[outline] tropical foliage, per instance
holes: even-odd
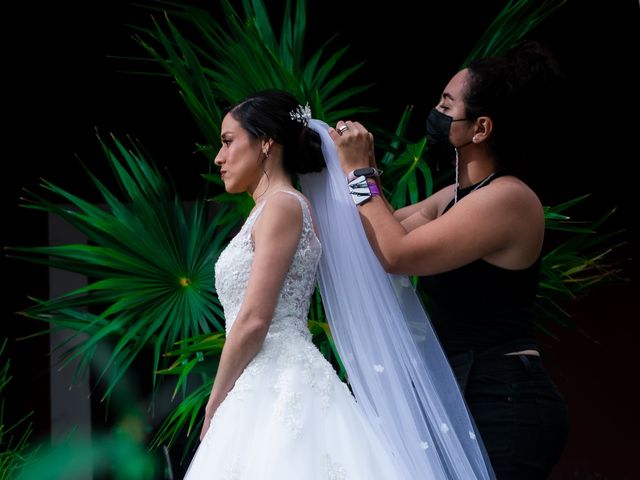
[[[567,299],[575,299],[592,287],[603,282],[622,279],[622,268],[619,260],[610,254],[625,243],[620,239],[622,231],[608,231],[602,227],[606,220],[614,213],[615,209],[610,210],[594,221],[579,221],[571,218],[565,212],[586,199],[588,194],[552,207],[545,207],[546,230],[565,234],[564,239],[546,253],[543,258],[541,278],[537,304],[538,318],[545,320],[537,323],[537,327],[553,337],[553,333],[546,327],[550,319],[563,326],[579,327],[572,321],[571,315],[562,307],[567,303]]]
[[[204,137],[205,143],[197,146],[211,161],[219,138],[219,128],[225,107],[234,104],[255,91],[272,88],[282,89],[308,101],[315,117],[329,122],[373,110],[363,106],[348,106],[348,102],[371,85],[342,87],[364,63],[360,63],[341,70],[337,65],[349,47],[343,47],[332,53],[327,53],[330,39],[306,60],[303,56],[305,32],[307,21],[305,0],[297,0],[294,13],[291,7],[291,0],[287,1],[279,35],[274,31],[265,6],[261,0],[243,1],[244,18],[240,17],[228,0],[221,0],[225,23],[218,22],[207,10],[193,6],[161,1],[150,4],[148,8],[163,15],[164,22],[153,20],[153,28],[138,27],[135,38],[157,64],[162,67],[162,75],[170,75],[175,81],[181,96]],[[237,212],[245,216],[251,208],[251,199],[222,193],[214,200],[234,205]],[[197,34],[198,40],[183,37],[173,19],[184,22]],[[220,184],[219,178],[209,173],[204,176],[209,180]]]
[[[201,198],[186,206],[171,189],[169,183],[144,156],[141,150],[134,145],[129,150],[115,138],[110,143],[100,142],[123,191],[124,201],[120,199],[92,174],[88,175],[102,195],[105,206],[96,206],[45,180],[42,187],[57,197],[54,201],[34,193],[28,194],[26,207],[57,214],[89,238],[90,244],[57,245],[45,247],[10,249],[24,259],[84,275],[90,280],[88,284],[62,296],[47,300],[39,300],[21,314],[46,322],[56,329],[70,329],[88,335],[87,339],[66,350],[65,365],[75,358],[79,359],[79,374],[88,368],[100,342],[107,340],[113,342],[111,357],[102,370],[112,372],[104,395],[108,396],[123,375],[143,350],[149,349],[153,352],[153,382],[157,378],[154,373],[161,368],[163,354],[171,350],[177,341],[207,333],[223,331],[223,314],[214,289],[212,267],[234,225],[233,221],[221,222],[226,210],[222,207],[210,218],[208,204]]]
[[[42,447],[37,455],[32,455],[21,470],[19,476],[9,477],[18,480],[44,480],[82,478],[112,478],[118,480],[156,480],[160,478],[173,478],[169,475],[161,476],[160,469],[154,462],[144,445],[124,431],[118,431],[107,434],[93,434],[90,443],[85,439],[71,437],[59,445]]]
[[[31,414],[26,415],[16,423],[12,425],[5,424],[5,404],[4,393],[7,386],[11,380],[9,359],[3,359],[4,364],[0,370],[0,480],[8,480],[15,477],[15,476],[27,462],[26,456],[32,431],[32,426],[27,422]],[[2,359],[7,343],[6,338],[0,346],[0,359]]]
[[[31,450],[18,475],[10,478],[18,480],[48,480],[90,478],[121,480],[173,480],[171,462],[166,447],[152,451],[148,450],[149,436],[152,431],[151,421],[147,412],[150,401],[150,392],[139,387],[140,379],[135,371],[128,371],[119,378],[117,385],[109,394],[109,405],[104,410],[106,424],[80,425],[58,425],[57,432],[50,438],[36,444],[36,448]],[[103,341],[93,356],[92,371],[101,371],[109,360],[109,352]],[[95,403],[91,405],[93,417],[99,415],[100,409]]]
[[[54,328],[70,328],[89,335],[89,339],[68,352],[68,360],[79,357],[86,368],[99,342],[108,341],[112,344],[111,360],[105,368],[115,372],[108,380],[106,396],[143,351],[153,351],[154,380],[163,374],[176,376],[175,396],[181,400],[156,435],[155,446],[174,442],[180,433],[192,433],[198,426],[224,340],[223,317],[215,292],[212,266],[236,226],[251,206],[250,198],[219,193],[208,206],[201,198],[187,207],[135,145],[128,149],[114,137],[110,143],[100,141],[122,187],[123,201],[89,173],[104,199],[104,207],[95,206],[46,181],[42,187],[58,199],[54,201],[32,192],[28,207],[59,215],[86,235],[90,244],[13,249],[22,258],[86,275],[90,280],[88,285],[58,298],[38,301],[23,314],[49,323]],[[315,117],[330,122],[372,109],[352,106],[368,86],[350,86],[349,81],[361,64],[342,70],[338,67],[347,47],[330,52],[331,40],[305,59],[303,47],[307,20],[305,0],[287,1],[279,33],[274,30],[263,0],[244,0],[242,16],[227,0],[221,0],[225,24],[201,8],[167,2],[155,2],[147,7],[163,17],[152,21],[152,27],[136,27],[136,39],[160,70],[146,69],[144,73],[172,78],[203,137],[197,148],[211,161],[213,157],[224,108],[254,91],[265,88],[282,88],[310,102]],[[569,317],[562,309],[561,302],[616,274],[616,268],[607,264],[613,234],[599,235],[594,232],[606,218],[576,226],[564,212],[581,199],[546,209],[548,227],[567,231],[570,238],[545,256],[540,304],[544,314],[565,323]],[[411,112],[407,108],[394,131],[381,136],[378,146],[385,171],[384,186],[394,207],[400,207],[434,191],[434,177],[424,158],[429,146],[424,138],[412,143],[405,138]],[[563,3],[559,1],[536,2],[522,0],[509,2],[467,59],[505,51]],[[343,374],[317,293],[310,314],[310,327],[320,348]],[[208,171],[204,178],[216,183],[217,176]],[[193,39],[182,33],[183,28],[193,33]]]

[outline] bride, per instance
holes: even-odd
[[[328,480],[461,479],[492,478],[483,450],[438,344],[426,356],[410,338],[416,331],[401,315],[412,315],[411,289],[403,288],[403,279],[390,280],[383,271],[367,276],[356,268],[343,272],[331,262],[339,258],[341,246],[331,244],[332,235],[325,220],[344,198],[351,202],[326,125],[312,119],[308,106],[303,108],[292,95],[282,91],[262,91],[247,98],[227,112],[221,127],[222,145],[216,159],[226,191],[233,193],[249,192],[256,204],[239,232],[221,254],[215,266],[216,289],[225,312],[227,338],[205,414],[200,444],[184,479],[264,480]],[[356,399],[312,342],[306,319],[320,264],[319,279],[325,308]],[[384,302],[385,290],[396,296],[386,307],[395,303],[400,312],[384,310],[359,323],[345,307],[368,312],[376,300],[344,297],[351,285]],[[354,217],[341,233],[355,231],[354,244],[377,265],[358,220]],[[293,175],[301,175],[303,188],[312,200],[318,227],[312,215],[309,200],[293,187]],[[434,338],[426,320],[417,333],[420,339]],[[425,363],[438,355],[443,358],[431,374]],[[373,282],[376,275],[388,280],[380,292]],[[390,338],[381,338],[391,327],[394,331]],[[386,320],[375,318],[386,313],[393,315]],[[357,215],[352,203],[347,210]],[[326,247],[321,263],[322,244]]]

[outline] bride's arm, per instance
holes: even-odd
[[[210,397],[205,410],[205,419],[200,438],[204,436],[212,416],[245,368],[260,350],[269,327],[285,277],[295,253],[302,229],[302,210],[298,199],[289,194],[275,194],[268,201],[253,227],[254,249],[254,257],[245,296],[237,317],[227,338],[221,355],[220,362]]]

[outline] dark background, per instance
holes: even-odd
[[[615,207],[617,211],[604,228],[609,231],[624,229],[627,244],[619,249],[628,282],[598,287],[566,306],[586,334],[568,329],[552,328],[559,340],[540,335],[549,369],[569,403],[572,419],[570,440],[553,479],[630,479],[637,441],[638,413],[628,391],[633,383],[639,318],[634,300],[639,296],[635,258],[637,251],[637,215],[634,211],[632,169],[637,168],[638,78],[630,70],[637,67],[639,12],[638,1],[591,2],[571,0],[528,35],[547,45],[555,54],[571,85],[566,98],[547,112],[562,125],[561,144],[549,146],[548,155],[541,158],[534,181],[545,205],[590,192],[591,197],[574,215],[592,219]],[[98,200],[77,160],[76,155],[106,182],[112,177],[95,139],[95,130],[137,137],[157,163],[167,169],[183,197],[189,199],[202,191],[205,160],[192,152],[201,135],[168,79],[130,75],[122,71],[139,69],[141,64],[114,59],[109,56],[145,56],[142,50],[132,39],[129,24],[149,26],[149,13],[125,1],[98,1],[5,7],[3,38],[3,134],[1,246],[44,245],[47,238],[45,215],[18,207],[22,188],[36,190],[40,176],[88,199]],[[380,107],[380,112],[362,120],[373,120],[388,128],[394,127],[407,104],[415,107],[409,134],[417,140],[423,133],[424,119],[444,86],[502,6],[504,2],[453,1],[423,2],[418,13],[418,1],[398,0],[374,6],[366,2],[309,2],[307,47],[311,51],[337,32],[332,51],[344,44],[352,45],[341,67],[367,60],[355,83],[377,83],[359,102]],[[46,297],[48,290],[46,269],[2,257],[1,261],[2,295],[2,335],[10,339],[6,354],[12,363],[13,380],[9,388],[5,415],[10,420],[32,410],[36,438],[46,437],[48,430],[48,341],[46,337],[17,341],[18,337],[33,333],[42,327],[13,313],[31,304],[26,295]],[[531,142],[547,142],[544,123],[530,133]],[[196,2],[216,12],[218,2]],[[269,2],[273,12],[280,12],[283,2]]]

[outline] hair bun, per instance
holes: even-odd
[[[509,83],[513,90],[519,90],[523,92],[529,92],[534,86],[537,91],[556,88],[564,81],[564,77],[560,71],[556,61],[551,52],[538,42],[528,41],[509,53],[507,57],[510,66]]]
[[[315,131],[308,127],[303,127],[300,134],[299,141],[299,159],[293,167],[293,173],[302,174],[321,171],[326,165],[321,148],[322,144],[320,135]]]

